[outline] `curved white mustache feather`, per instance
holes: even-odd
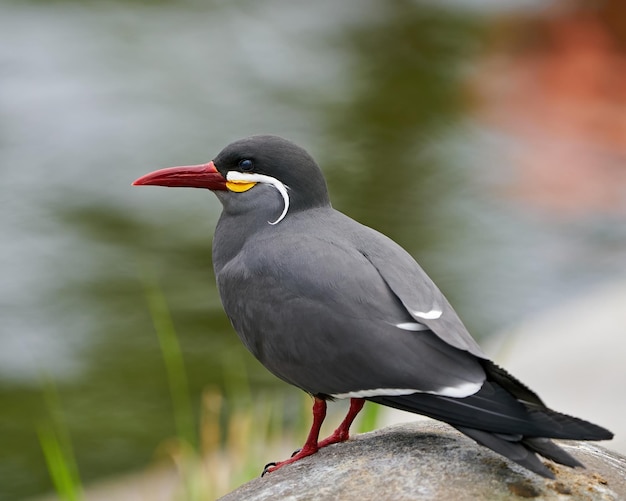
[[[282,196],[284,203],[284,208],[281,214],[276,221],[272,222],[268,221],[269,225],[274,225],[282,221],[287,214],[289,209],[290,203],[289,195],[287,191],[288,187],[275,178],[266,175],[251,173],[244,173],[236,171],[229,171],[227,174],[227,180],[235,182],[236,181],[242,182],[261,183],[269,184],[275,187]]]

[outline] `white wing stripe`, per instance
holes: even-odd
[[[482,386],[482,382],[480,383],[466,382],[456,386],[444,387],[435,391],[422,391],[414,389],[398,389],[390,388],[363,390],[337,394],[332,394],[331,396],[338,399],[351,398],[364,398],[378,396],[395,396],[408,395],[418,393],[425,393],[456,398],[464,398],[474,394],[479,391]]]
[[[436,309],[431,309],[431,310],[427,312],[415,311],[412,312],[413,315],[424,319],[436,319],[440,318],[442,314],[442,310]]]
[[[426,325],[415,322],[407,322],[403,323],[395,324],[395,327],[405,330],[410,331],[417,331],[428,330],[428,327]]]

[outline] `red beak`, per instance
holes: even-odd
[[[143,176],[134,181],[131,185],[154,185],[172,187],[190,187],[203,188],[211,190],[226,190],[226,179],[220,174],[212,162],[206,164],[174,167],[161,169],[150,173]]]

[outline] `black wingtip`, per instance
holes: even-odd
[[[613,438],[614,434],[610,431],[600,426],[582,419],[555,411],[545,407],[540,407],[528,405],[527,409],[532,421],[537,425],[540,432],[535,435],[538,436],[561,439],[593,441],[609,440]]]

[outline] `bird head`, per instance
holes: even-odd
[[[320,169],[314,160],[304,149],[281,137],[269,135],[258,135],[242,139],[229,144],[210,162],[206,164],[166,168],[152,172],[134,181],[132,185],[155,185],[175,187],[192,187],[208,189],[216,193],[227,212],[238,213],[268,209],[275,210],[276,202],[282,202],[282,211],[271,224],[276,224],[286,217],[289,212],[330,205],[326,183]]]

